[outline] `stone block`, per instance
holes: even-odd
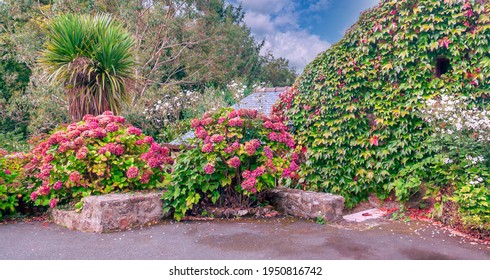
[[[292,216],[303,218],[316,218],[321,217],[328,221],[333,221],[342,219],[342,211],[343,213],[345,199],[341,196],[325,193],[306,191],[297,189],[278,188],[268,191],[267,196],[272,205],[279,211]]]
[[[78,213],[74,211],[55,209],[51,210],[51,216],[54,223],[75,230],[86,232],[92,232],[101,233],[127,229],[131,227],[142,226],[149,223],[158,221],[163,218],[163,204],[160,198],[163,193],[157,193],[133,194],[113,194],[98,196],[91,196],[84,198],[84,203],[82,211]]]

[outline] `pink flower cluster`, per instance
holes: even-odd
[[[288,129],[288,128],[282,121],[274,122],[274,123],[269,120],[267,121],[265,121],[263,125],[266,128],[271,129],[277,131],[287,131]]]
[[[89,151],[87,147],[81,147],[76,154],[76,158],[80,160],[86,158],[88,153],[89,153]]]
[[[265,146],[263,150],[263,151],[267,158],[268,157],[270,159],[274,158],[273,157],[273,153],[272,149],[268,146]]]
[[[233,118],[228,121],[228,125],[231,127],[239,127],[243,126],[244,122],[240,117],[235,117],[237,118]]]
[[[127,128],[127,133],[131,135],[135,135],[140,136],[142,133],[141,129],[137,128],[133,126],[131,126]]]
[[[173,164],[173,160],[170,155],[170,150],[166,147],[160,146],[157,142],[153,142],[149,151],[141,155],[141,159],[145,161],[151,168],[162,168],[163,165],[169,164]]]
[[[69,178],[70,181],[76,183],[80,183],[81,177],[80,173],[78,171],[74,171],[70,173]]]
[[[212,137],[211,135],[210,142],[215,143],[219,143],[223,141],[224,139],[224,137],[223,136],[218,134],[214,134]]]
[[[215,170],[215,168],[213,164],[209,163],[205,166],[204,170],[206,173],[207,174],[213,174]]]
[[[240,143],[235,141],[235,142],[230,145],[224,149],[224,152],[228,154],[232,154],[234,152],[240,149]]]
[[[196,128],[195,133],[196,136],[201,139],[204,139],[209,136],[208,132],[202,127],[200,126]]]
[[[295,173],[299,168],[299,167],[296,162],[292,161],[290,164],[290,166],[288,168],[284,169],[282,176],[286,178],[288,178],[286,177],[292,178],[296,175]]]
[[[284,143],[290,148],[294,148],[295,147],[295,143],[293,138],[292,135],[286,132],[277,133],[275,132],[270,132],[268,136],[268,137],[271,141],[275,141],[279,142]]]
[[[98,154],[104,154],[107,152],[108,152],[114,155],[122,155],[124,152],[124,146],[120,144],[110,143],[107,144],[99,149]]]
[[[252,193],[256,193],[257,191],[256,185],[257,183],[257,177],[258,177],[262,176],[265,172],[266,171],[266,167],[265,166],[261,166],[252,171],[248,170],[245,170],[242,174],[243,178],[245,179],[242,184],[243,189]]]
[[[204,144],[201,149],[203,151],[201,152],[208,153],[212,152],[214,151],[214,147],[212,143],[206,143],[208,144]]]
[[[259,149],[261,145],[260,141],[256,139],[253,139],[245,143],[244,149],[246,153],[250,156],[254,155],[257,150],[258,149]]]
[[[139,174],[139,170],[138,167],[134,166],[130,166],[132,167],[129,167],[126,173],[127,178],[132,179],[136,178]]]
[[[230,167],[234,168],[238,168],[239,167],[241,163],[240,159],[236,156],[234,157],[233,157],[227,161],[227,163]]]

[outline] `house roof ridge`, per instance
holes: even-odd
[[[254,94],[256,92],[283,92],[289,89],[290,87],[288,86],[286,87],[278,87],[262,88],[258,88],[254,90]]]

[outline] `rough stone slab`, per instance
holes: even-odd
[[[55,209],[51,212],[51,216],[54,223],[75,230],[86,232],[92,232],[101,233],[127,229],[131,227],[143,225],[163,219],[163,204],[161,200],[162,192],[157,193],[137,194],[112,194],[100,196],[91,196],[84,198],[83,210],[79,213],[72,211]]]
[[[332,221],[341,219],[344,206],[345,199],[341,196],[325,193],[306,191],[296,189],[278,188],[269,191],[267,195],[273,206],[279,211],[292,216],[303,218],[316,218],[321,217],[328,221]]]
[[[367,220],[380,218],[386,215],[386,212],[376,208],[372,208],[374,209],[370,209],[356,213],[348,215],[345,215],[343,218],[348,221],[355,222],[363,222]]]

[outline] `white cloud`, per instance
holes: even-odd
[[[241,2],[245,11],[245,16],[244,21],[251,30],[253,35],[258,41],[265,40],[264,46],[262,50],[263,54],[270,50],[276,57],[283,57],[289,60],[291,65],[301,72],[308,63],[315,58],[317,54],[325,50],[330,47],[330,43],[300,27],[299,20],[303,13],[314,12],[328,9],[330,0],[308,0],[306,5],[301,6],[298,1],[288,0],[229,0],[229,2],[236,4]]]
[[[276,28],[275,29],[275,24],[273,23],[271,18],[269,15],[258,13],[254,11],[250,11],[245,14],[244,20],[248,27],[250,28],[254,35],[261,34],[259,35],[265,34],[274,33]]]
[[[277,13],[284,9],[291,8],[292,8],[293,4],[294,3],[290,0],[242,0],[240,1],[234,1],[237,2],[241,2],[246,11],[247,10],[248,10],[260,13],[268,14],[271,13]]]
[[[314,12],[323,11],[329,8],[330,4],[330,0],[318,0],[313,3],[312,2],[308,8],[308,10]]]
[[[301,31],[291,31],[274,33],[265,38],[265,45],[262,51],[271,50],[276,57],[284,57],[290,61],[290,65],[295,67],[299,72],[321,52],[325,51],[326,49],[330,47],[330,43],[321,40],[318,36],[310,34],[303,30]]]

